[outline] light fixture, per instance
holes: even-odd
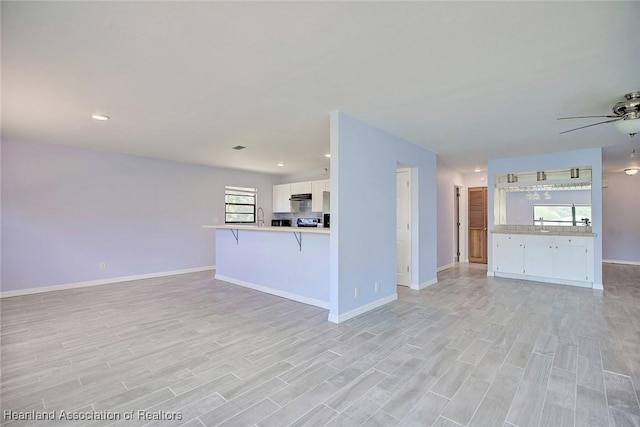
[[[544,171],[540,171],[538,172],[537,173],[537,181],[545,181],[546,179],[546,173]]]
[[[331,157],[330,153],[328,153],[324,155],[324,157],[329,158]]]
[[[475,172],[477,173],[482,171],[482,169],[480,168],[475,168],[474,171]]]
[[[510,183],[514,183],[518,181],[518,177],[515,174],[511,173],[509,174],[507,174],[507,182]]]
[[[640,113],[636,113],[639,117],[631,119],[632,118],[627,118],[614,122],[614,126],[622,133],[628,134],[633,137],[636,133],[640,133],[640,118]]]
[[[640,170],[640,168],[628,168],[623,171],[628,175],[633,176],[631,175],[636,175]]]
[[[91,118],[98,121],[105,121],[110,120],[110,116],[109,116],[102,114],[93,114],[92,113]]]
[[[284,167],[285,165],[284,163],[280,162],[276,164],[278,165],[276,166],[280,167]]]
[[[570,175],[572,179],[579,178],[579,168],[572,168],[570,171]]]

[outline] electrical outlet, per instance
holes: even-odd
[[[374,287],[375,293],[378,293],[380,289],[379,282],[375,282]]]
[[[354,290],[354,294],[355,298],[358,298],[360,294],[360,292],[359,287],[355,287]]]
[[[106,268],[106,262],[100,262],[99,267],[100,270],[105,270]]]

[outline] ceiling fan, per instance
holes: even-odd
[[[625,100],[616,103],[612,109],[614,115],[602,115],[586,116],[564,117],[558,118],[558,120],[592,118],[604,118],[611,119],[591,124],[560,132],[562,134],[606,123],[614,123],[614,125],[621,133],[629,134],[632,138],[635,134],[640,132],[640,91],[636,91],[625,94]]]

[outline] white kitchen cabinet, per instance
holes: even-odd
[[[524,250],[525,236],[519,235],[495,234],[493,238],[496,251],[494,264],[495,266],[495,270],[503,273],[522,274],[524,269]]]
[[[522,235],[516,234],[494,234],[493,239],[495,243],[493,256],[494,274],[546,282],[587,286],[592,285],[594,272],[593,259],[593,237],[589,236]]]
[[[526,238],[524,273],[531,276],[541,277],[545,277],[549,278],[553,277],[553,267],[554,263],[553,258],[553,236],[537,236],[527,235]]]
[[[304,181],[306,182],[302,182],[292,183],[290,184],[291,188],[290,191],[292,192],[289,194],[311,194],[312,192],[312,181]]]
[[[562,237],[558,236],[555,240],[554,253],[554,269],[556,277],[567,280],[582,281],[589,281],[592,275],[588,267],[588,257],[593,255],[590,250],[588,238],[580,237]]]
[[[323,202],[324,192],[329,191],[330,185],[330,181],[327,179],[323,180],[317,180],[311,182],[312,186],[312,192],[311,190],[312,198],[312,212],[323,212]]]
[[[290,199],[291,195],[291,184],[282,184],[278,185],[273,185],[273,213],[288,213],[292,212],[292,208]]]

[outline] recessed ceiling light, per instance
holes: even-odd
[[[324,155],[326,158],[330,158],[331,157],[330,153],[328,153]]]
[[[100,121],[105,121],[110,120],[110,116],[109,116],[102,114],[93,114],[91,117],[92,119]]]
[[[482,171],[482,169],[480,168],[475,168],[474,171],[475,172],[477,173]]]
[[[284,167],[285,165],[284,163],[280,162],[276,164],[278,165],[276,166],[280,167]]]

